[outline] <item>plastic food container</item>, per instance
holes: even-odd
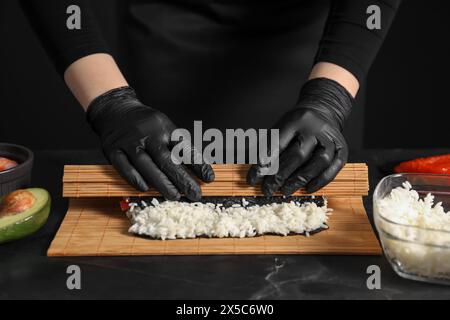
[[[393,222],[378,206],[380,200],[389,195],[394,188],[401,187],[404,182],[408,181],[414,190],[418,192],[421,198],[430,193],[435,196],[434,203],[442,202],[445,211],[450,212],[450,175],[414,174],[396,174],[384,178],[378,185],[374,194],[374,216],[375,222],[383,248],[386,257],[397,274],[408,279],[450,285],[450,232],[442,229],[430,229]]]
[[[18,189],[28,188],[30,186],[32,169],[34,158],[32,151],[27,148],[18,145],[10,144],[0,143],[0,157],[8,158],[16,161],[18,165],[8,170],[0,171],[0,197]]]

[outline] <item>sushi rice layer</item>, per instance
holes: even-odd
[[[273,234],[286,236],[292,234],[304,234],[308,236],[312,233],[328,228],[327,223],[332,210],[327,207],[327,202],[322,198],[318,201],[293,201],[258,205],[253,202],[242,199],[241,203],[228,206],[218,203],[194,203],[174,201],[159,202],[155,197],[148,206],[146,202],[138,204],[130,202],[130,208],[127,213],[132,223],[129,232],[139,235],[165,240],[170,239],[186,239],[200,237],[215,237],[219,238],[230,237],[242,238],[247,237],[253,237],[268,234]]]

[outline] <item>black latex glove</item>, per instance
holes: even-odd
[[[171,149],[174,144],[170,141],[172,132],[176,127],[166,115],[141,103],[137,98],[133,89],[129,87],[124,87],[107,92],[93,101],[87,110],[87,118],[94,130],[100,137],[104,153],[107,158],[123,178],[139,191],[147,191],[150,186],[155,187],[167,200],[178,200],[181,193],[190,199],[195,201],[201,199],[201,190],[199,184],[189,173],[185,165],[178,165],[173,162],[171,156]],[[212,168],[209,164],[188,165],[195,175],[205,182],[210,182],[214,180],[214,173]],[[195,148],[191,148],[192,155],[197,157]]]
[[[277,191],[281,190],[284,195],[290,195],[301,188],[306,188],[307,192],[312,193],[320,189],[332,181],[347,162],[348,154],[348,147],[342,133],[344,123],[351,110],[353,99],[346,89],[336,82],[325,78],[309,80],[301,90],[299,101],[294,110],[287,113],[274,127],[280,130],[280,147],[279,170],[277,174],[265,177],[261,175],[261,167],[257,165],[252,166],[248,174],[248,181],[252,186],[262,182],[262,189],[265,195],[270,196]]]

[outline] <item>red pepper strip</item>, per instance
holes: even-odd
[[[121,200],[120,203],[120,207],[123,212],[127,212],[130,208],[129,203],[125,200]]]
[[[421,158],[401,163],[395,169],[395,173],[420,173],[443,174],[450,174],[450,154],[430,157],[426,158]]]

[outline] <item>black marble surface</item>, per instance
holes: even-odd
[[[11,244],[0,245],[0,299],[30,298],[35,299],[109,299],[318,299],[450,299],[450,287],[420,283],[402,279],[395,274],[384,257],[346,256],[302,256],[298,255],[236,256],[174,256],[99,258],[46,258],[46,251],[67,210],[67,201],[60,196],[63,164],[78,164],[99,163],[103,161],[100,153],[93,151],[36,151],[33,185],[47,188],[53,196],[53,205],[50,219],[44,228],[31,237]],[[450,149],[444,150],[394,150],[353,151],[350,160],[354,162],[364,161],[369,164],[372,191],[382,176],[390,173],[392,163],[420,156],[449,153]],[[71,291],[66,288],[67,267],[71,265],[78,265],[82,272],[82,290]],[[368,290],[366,283],[367,279],[366,268],[371,265],[378,265],[381,269],[381,290]],[[369,217],[372,218],[371,198],[367,197],[365,202]]]

